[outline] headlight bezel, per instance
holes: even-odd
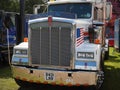
[[[21,54],[21,51],[19,49],[15,49],[17,50],[14,50],[14,54]]]
[[[77,52],[77,58],[88,59],[94,59],[94,52]]]

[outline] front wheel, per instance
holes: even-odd
[[[91,86],[90,85],[89,90],[101,90],[102,88],[103,83],[104,79],[104,75],[103,71],[100,71],[98,75],[97,85]]]
[[[100,67],[100,71],[98,71],[97,78],[98,76],[97,85],[95,86],[95,90],[100,90],[103,84],[104,80],[104,61],[101,57]]]

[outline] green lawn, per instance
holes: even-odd
[[[113,48],[110,48],[110,53],[109,51],[110,57],[109,55],[109,60],[105,60],[105,79],[102,90],[120,90],[120,53],[114,52],[113,53]],[[17,85],[12,77],[12,75],[10,67],[3,67],[1,68],[0,66],[0,90],[22,90],[24,89],[19,89],[19,86]],[[25,88],[24,90],[26,90]]]
[[[101,90],[120,90],[120,53],[115,52],[112,47],[111,49],[110,47],[110,53],[109,51],[110,57],[109,55],[109,60],[106,60],[104,64],[105,64],[105,80],[103,85],[103,89]]]
[[[12,75],[10,67],[1,67],[0,70],[0,90],[18,90],[19,87],[15,82],[12,77]]]

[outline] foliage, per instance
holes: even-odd
[[[120,90],[120,84],[119,86],[120,82],[120,53],[117,53],[114,49],[110,47],[110,50],[109,55],[110,55],[108,60],[105,61],[105,80],[103,86],[104,87],[100,90]]]
[[[20,8],[20,3],[19,5],[20,0],[0,0],[0,10],[3,10],[9,12],[18,12],[19,14]],[[44,2],[41,0],[25,0],[25,12],[28,13],[33,13],[33,5],[37,4],[41,4]]]
[[[18,12],[19,10],[19,4],[18,0],[0,0],[0,9],[5,11],[12,12]]]
[[[36,5],[44,3],[41,1],[43,0],[26,0],[25,3],[25,12],[28,13],[33,13],[33,5]]]

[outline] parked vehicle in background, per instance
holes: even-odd
[[[107,1],[112,3],[112,17],[106,25],[107,30],[106,31],[106,36],[108,40],[108,43],[110,47],[114,47],[114,28],[115,30],[114,24],[116,19],[120,18],[120,11],[119,13],[120,9],[120,1],[118,0],[107,0]]]
[[[114,42],[114,47],[116,51],[120,52],[120,18],[119,18],[115,20],[115,25],[114,23],[115,29],[114,28],[115,32],[114,30],[115,39],[114,37],[115,44]]]
[[[19,29],[18,28],[21,29],[20,26],[20,21],[21,23],[20,19],[20,15],[19,13],[11,12],[7,12],[3,10],[0,10],[0,61],[1,65],[2,63],[6,64],[10,63],[12,56],[13,52],[13,48],[18,42],[19,44],[18,40],[19,42],[19,38],[21,34],[20,35],[21,31],[19,30],[19,31],[15,29]],[[26,19],[24,22],[25,22],[25,26],[24,33],[25,31],[24,36],[27,37],[28,35],[28,22],[29,14],[27,14],[25,15]]]
[[[8,64],[9,60],[9,58],[11,58],[13,51],[13,47],[16,43],[16,34],[15,19],[15,14],[17,13],[11,12],[6,12],[2,10],[0,10],[0,63]],[[9,55],[10,53],[10,57]]]

